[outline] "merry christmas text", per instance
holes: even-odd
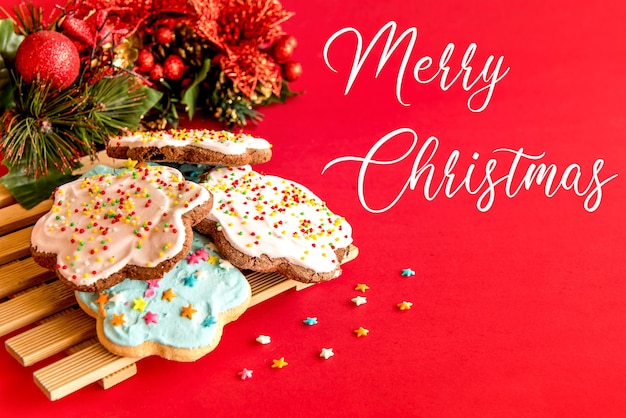
[[[496,61],[492,54],[487,58],[478,74],[474,72],[481,67],[472,61],[478,46],[474,43],[469,44],[460,62],[460,68],[452,70],[449,62],[455,50],[455,43],[448,43],[441,54],[438,64],[434,64],[434,59],[430,56],[426,55],[419,58],[413,67],[412,74],[413,78],[417,83],[424,84],[435,82],[439,77],[439,85],[442,91],[446,91],[460,79],[462,87],[466,92],[472,92],[467,101],[467,108],[473,112],[482,112],[488,105],[493,95],[496,84],[504,78],[509,71],[509,67],[503,68],[504,57],[500,56]],[[410,106],[403,100],[402,92],[408,66],[417,38],[417,30],[414,26],[407,29],[395,40],[397,22],[391,21],[382,26],[363,52],[363,38],[359,30],[351,27],[342,28],[333,34],[326,42],[323,53],[325,63],[332,72],[339,72],[329,61],[329,52],[334,43],[339,39],[351,33],[356,36],[353,61],[347,81],[344,95],[348,95],[370,53],[387,32],[385,43],[379,58],[375,76],[376,79],[394,52],[402,45],[403,41],[407,38],[406,47],[396,75],[395,94],[397,101],[404,106]]]
[[[493,150],[494,157],[479,165],[480,154],[474,151],[472,161],[466,168],[456,167],[461,154],[457,149],[451,152],[443,166],[437,166],[434,161],[439,147],[439,139],[432,135],[418,147],[418,134],[410,128],[399,128],[380,138],[364,156],[345,156],[333,159],[324,167],[322,174],[336,164],[346,162],[359,162],[360,166],[357,179],[357,188],[359,201],[366,210],[373,213],[385,212],[395,206],[408,189],[413,190],[420,188],[426,200],[431,201],[440,195],[451,198],[463,190],[471,195],[477,195],[476,208],[482,212],[486,212],[493,206],[497,194],[502,193],[509,198],[515,197],[523,190],[530,190],[533,186],[541,187],[545,196],[551,198],[561,190],[569,191],[584,198],[583,206],[586,211],[593,212],[599,208],[603,197],[603,187],[610,181],[616,178],[618,174],[600,175],[604,164],[604,159],[596,159],[591,168],[591,172],[585,170],[578,164],[572,163],[561,169],[555,163],[549,164],[541,161],[545,156],[545,152],[538,154],[524,152],[523,148],[516,149],[500,148]],[[366,174],[378,166],[390,166],[398,164],[410,158],[414,158],[412,167],[405,177],[400,178],[395,195],[384,207],[372,207],[369,202],[365,185]],[[390,159],[379,159],[377,155],[383,146],[401,149],[406,142],[402,135],[408,135],[411,139],[409,147],[398,157]],[[504,174],[496,174],[496,168],[502,171],[501,164],[504,164]],[[503,163],[496,158],[511,160]]]

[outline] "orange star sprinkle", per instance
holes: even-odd
[[[191,304],[187,305],[189,306],[182,307],[182,311],[181,316],[184,316],[192,320],[193,314],[197,312],[197,310],[193,309],[193,305]]]
[[[402,302],[397,304],[397,307],[402,311],[411,309],[412,303],[410,302],[404,301]]]
[[[116,327],[121,325],[125,323],[126,322],[124,318],[124,313],[120,313],[122,314],[113,314],[113,318],[110,322]]]
[[[108,293],[100,292],[98,297],[95,301],[95,303],[99,305],[98,313],[101,315],[105,316],[106,314],[105,310],[104,309],[104,304],[108,303],[109,295]]]
[[[166,300],[169,302],[170,302],[177,296],[174,292],[172,288],[170,288],[163,292],[162,296],[162,300]]]
[[[282,368],[288,365],[288,363],[286,362],[284,357],[279,358],[281,359],[274,359],[272,364],[271,367],[272,368]]]
[[[369,330],[362,327],[357,328],[359,329],[354,330],[354,334],[355,333],[357,337],[367,336],[369,332]]]
[[[367,285],[362,283],[360,283],[356,285],[355,290],[363,292],[371,288]]]

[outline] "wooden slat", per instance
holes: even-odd
[[[0,299],[28,288],[39,284],[54,277],[54,273],[36,264],[33,259],[30,257],[25,259],[16,261],[6,264],[0,266]]]
[[[296,282],[287,279],[275,273],[250,273],[247,277],[251,287],[252,291],[251,306],[255,305],[292,288],[296,287]]]
[[[120,370],[139,359],[122,357],[109,353],[101,344],[97,343],[87,348],[38,370],[33,374],[35,382],[50,400],[56,400],[61,398]]]
[[[15,199],[4,185],[0,183],[0,207],[3,207],[11,205],[17,202]]]
[[[81,309],[72,309],[57,317],[7,340],[5,344],[7,351],[24,366],[29,366],[69,348],[96,335],[95,320],[88,316]]]
[[[137,374],[137,368],[136,363],[133,363],[111,374],[106,376],[98,381],[101,387],[106,390],[115,385]]]
[[[33,227],[28,227],[0,237],[0,264],[4,264],[30,255],[30,238]]]
[[[47,200],[40,203],[32,209],[27,210],[17,203],[6,207],[0,208],[0,235],[4,235],[35,223],[39,218],[49,211],[52,205],[52,200]]]
[[[66,286],[58,281],[57,281],[37,287],[1,304],[0,305],[0,337],[61,310],[69,307],[76,303],[73,292]]]

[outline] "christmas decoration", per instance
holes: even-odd
[[[67,36],[55,31],[43,30],[27,35],[17,50],[15,60],[16,70],[27,84],[39,79],[43,82],[50,81],[50,89],[63,89],[68,87],[75,81],[79,74],[80,62],[78,51],[73,42]]]
[[[48,12],[30,3],[23,3],[14,9],[14,17],[0,20],[0,150],[10,173],[0,181],[15,194],[25,195],[19,203],[32,205],[36,199],[46,198],[59,179],[76,169],[82,156],[93,156],[104,147],[105,138],[122,130],[143,127],[158,129],[178,126],[181,111],[190,119],[197,113],[214,118],[231,129],[263,120],[258,108],[275,103],[282,103],[296,94],[289,86],[302,75],[302,66],[294,59],[297,40],[280,26],[294,14],[284,9],[278,0],[70,0]]]

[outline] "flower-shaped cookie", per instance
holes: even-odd
[[[352,230],[350,224],[342,217],[333,213],[319,197],[302,185],[276,176],[259,174],[249,166],[244,167],[216,168],[207,173],[201,185],[213,194],[213,206],[207,218],[197,225],[196,229],[211,236],[222,253],[237,267],[258,271],[275,271],[295,280],[308,283],[331,279],[341,274],[341,263],[356,256],[357,250],[352,243]]]
[[[80,306],[90,315],[97,319],[97,331],[100,342],[113,353],[128,357],[142,357],[154,355],[177,361],[194,361],[214,349],[221,337],[224,325],[238,318],[249,305],[251,294],[250,286],[242,273],[221,257],[208,237],[195,233],[191,250],[176,266],[161,279],[148,281],[126,280],[100,293],[75,292]]]
[[[205,189],[192,182],[185,180],[179,171],[169,167],[146,166],[136,169],[101,169],[101,173],[89,175],[61,186],[56,190],[51,210],[35,224],[31,237],[31,250],[34,260],[44,267],[54,270],[58,277],[75,290],[94,291],[102,290],[128,278],[145,280],[159,278],[187,253],[192,239],[191,227],[203,218],[210,208],[211,196]]]
[[[165,161],[187,163],[198,163],[210,165],[237,166],[248,164],[258,164],[268,161],[271,157],[271,145],[267,140],[242,133],[236,133],[206,129],[171,129],[166,131],[141,131],[113,137],[109,141],[107,145],[107,155],[116,158],[129,158],[142,161]]]

